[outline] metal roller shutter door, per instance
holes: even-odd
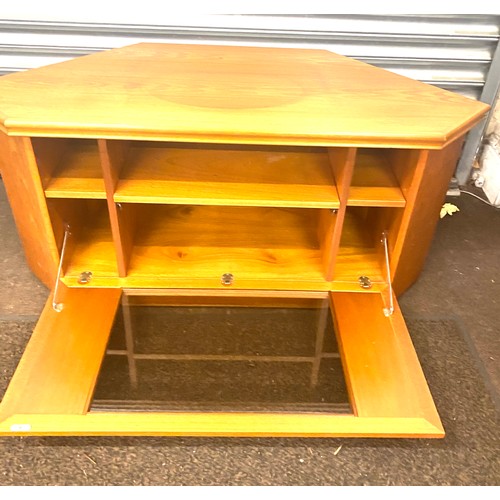
[[[160,24],[154,13],[144,14],[140,18],[122,11],[117,22],[101,18],[81,20],[46,11],[43,16],[33,13],[30,19],[4,16],[0,21],[0,75],[62,61],[74,57],[142,41],[231,44],[321,48],[359,59],[394,72],[438,86],[492,104],[498,91],[500,70],[500,16],[490,15],[408,15],[390,16],[368,15],[212,15],[169,18],[169,22]],[[484,127],[483,123],[469,134],[457,172],[461,185],[467,181],[473,161],[480,144]]]

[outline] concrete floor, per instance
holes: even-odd
[[[460,197],[447,200],[460,207],[460,212],[440,220],[435,238],[424,269],[417,283],[399,299],[405,317],[432,318],[453,318],[462,327],[463,333],[495,402],[500,407],[500,210],[492,208],[473,198],[464,194]],[[35,278],[27,267],[3,186],[0,183],[0,275],[4,278],[0,293],[0,320],[37,319],[48,296],[48,290]]]
[[[0,292],[0,319],[8,319],[38,317],[48,296],[48,291],[31,272],[27,265],[3,185],[0,178],[0,274],[3,278],[3,283]]]

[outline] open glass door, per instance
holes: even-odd
[[[196,297],[135,295],[139,292],[125,292],[110,338],[91,406],[89,411],[194,411],[221,412],[225,411],[351,413],[327,294],[309,294],[293,297],[269,295],[229,297],[225,294],[220,296]]]
[[[0,432],[6,434],[41,435],[208,435],[243,436],[332,436],[439,437],[444,434],[424,377],[398,307],[390,318],[384,315],[382,295],[377,292],[292,292],[245,290],[137,290],[64,288],[59,291],[65,307],[58,313],[49,300],[0,406]]]

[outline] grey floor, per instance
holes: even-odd
[[[500,404],[500,212],[466,195],[448,200],[459,206],[460,212],[441,220],[424,270],[416,284],[399,299],[411,333],[416,332],[425,355],[444,371],[455,370],[458,376],[462,362],[464,373],[475,372],[478,378],[472,391],[476,394],[484,390],[483,400],[492,403],[479,412],[486,420],[458,428],[453,415],[461,409],[461,402],[450,399],[445,390],[437,404],[449,409],[448,416],[451,436],[445,445],[411,444],[404,440],[397,444],[384,445],[380,440],[340,441],[329,442],[297,440],[293,446],[286,441],[253,440],[250,444],[241,440],[171,440],[165,449],[154,440],[142,441],[130,438],[119,441],[97,438],[43,438],[39,440],[19,439],[12,444],[12,466],[6,466],[0,484],[479,484],[494,484],[500,482],[498,461],[494,453],[478,452],[498,439],[497,412]],[[48,296],[48,292],[27,268],[3,188],[0,184],[0,275],[3,279],[0,295],[0,321],[9,322],[11,331],[20,336],[19,350],[25,341]],[[341,444],[352,452],[342,458],[346,471],[356,470],[354,461],[363,456],[364,473],[335,477],[321,468],[336,460],[335,451]],[[435,460],[443,450],[438,446],[448,446],[449,455],[442,455],[441,460],[448,462],[449,474],[419,470],[411,457],[426,459],[425,453],[432,452]],[[58,454],[79,465],[78,471],[88,470],[77,479],[72,472],[65,476],[49,467],[50,461]],[[174,468],[159,482],[148,475],[152,463],[147,454],[158,455],[158,467]],[[314,459],[319,460],[309,474],[293,469],[298,475],[294,481],[284,462],[303,464]],[[382,455],[395,462],[398,473],[389,476],[368,459],[379,460]],[[452,366],[447,364],[454,346],[447,346],[446,340],[466,346],[460,351],[466,360]],[[21,468],[30,466],[30,459],[40,465],[39,473],[29,479]],[[135,475],[126,467],[129,460],[144,469]],[[445,385],[446,377],[437,369],[436,385]],[[101,453],[107,464],[101,466],[99,475],[95,470]],[[478,438],[474,429],[481,426],[490,428]],[[460,468],[467,468],[476,479],[463,475]],[[238,464],[234,455],[242,449],[246,451],[237,458],[244,461]],[[232,474],[220,470],[221,463],[230,469]],[[471,456],[467,443],[468,438],[475,451]],[[7,373],[10,369],[5,361],[1,373]],[[482,464],[478,473],[474,461]],[[437,333],[433,339],[433,324]]]

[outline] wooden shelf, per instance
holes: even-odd
[[[128,278],[164,276],[195,283],[199,280],[213,279],[213,285],[219,284],[223,273],[233,273],[236,287],[239,280],[293,279],[299,281],[324,281],[318,235],[318,210],[306,209],[288,209],[249,207],[181,206],[138,206],[140,224],[134,235],[135,244],[131,253],[128,274]]]
[[[105,199],[106,195],[102,172],[97,145],[94,141],[72,141],[71,147],[67,147],[66,151],[55,170],[45,189],[45,194],[47,198],[74,198],[97,199]]]
[[[348,206],[402,207],[406,206],[406,201],[400,188],[399,183],[391,168],[387,156],[387,151],[382,149],[359,149],[357,153],[351,186],[349,191]]]
[[[339,200],[326,150],[318,148],[312,148],[192,145],[186,146],[178,144],[139,143],[129,147],[126,162],[121,172],[114,198],[116,202],[185,204],[205,205],[338,208]]]

